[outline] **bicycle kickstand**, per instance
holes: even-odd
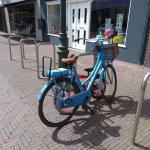
[[[87,113],[89,109],[89,112],[93,115],[95,115],[94,109],[93,111],[92,108],[86,104],[84,104],[83,106],[82,104],[82,109],[86,111]]]

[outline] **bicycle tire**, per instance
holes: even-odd
[[[103,97],[107,102],[109,102],[109,103],[113,101],[116,93],[116,90],[117,90],[117,75],[116,74],[115,68],[113,67],[113,65],[110,64],[107,66],[107,68],[105,68],[104,73],[105,74],[105,91],[104,90]],[[114,83],[114,86],[113,89],[111,93],[108,91],[108,87],[110,84],[108,81],[106,76],[108,76],[108,74],[109,74],[109,77],[110,77],[110,74],[108,73],[108,69],[110,69],[110,73],[111,73],[111,75],[113,78],[112,78],[112,82],[114,82],[111,84],[113,86],[112,84]],[[108,94],[107,94],[108,93]]]
[[[39,101],[38,114],[40,119],[46,126],[53,127],[60,127],[65,125],[73,116],[76,111],[77,111],[78,107],[73,107],[73,109],[72,113],[68,115],[65,119],[59,122],[53,122],[47,119],[43,111],[43,105],[45,98],[46,94],[50,91],[50,88],[51,90],[53,86],[55,86],[55,82],[57,82],[58,83],[65,82],[69,83],[71,82],[69,78],[65,77],[66,78],[60,78],[58,79],[54,82],[51,82],[51,83],[45,91],[42,97],[40,103]],[[75,94],[79,93],[79,91],[80,91],[78,86],[76,82],[74,82],[70,84],[74,87],[75,91]]]

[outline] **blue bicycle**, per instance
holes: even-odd
[[[74,56],[67,58],[62,59],[62,62],[68,66],[68,69],[60,68],[56,70],[47,71],[47,75],[51,78],[48,82],[43,88],[40,93],[38,97],[39,103],[38,113],[41,120],[45,125],[52,127],[59,127],[65,125],[72,117],[80,106],[85,110],[89,109],[91,113],[94,113],[92,109],[89,107],[88,103],[93,96],[94,98],[93,93],[96,92],[98,96],[103,98],[110,103],[114,98],[116,92],[117,84],[117,79],[116,72],[112,64],[112,62],[116,57],[118,53],[118,45],[110,43],[105,44],[101,41],[96,41],[94,50],[97,51],[97,60],[93,70],[89,71],[89,76],[81,83],[80,78],[76,70],[75,64],[79,56]]]

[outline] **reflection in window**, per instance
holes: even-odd
[[[80,23],[80,9],[78,9],[78,23]]]
[[[87,21],[87,8],[85,8],[85,12],[84,21],[85,24]]]
[[[75,18],[75,9],[72,9],[72,21],[74,24]]]
[[[126,35],[126,31],[128,19],[128,14],[129,10],[130,0],[116,0],[116,3],[114,3],[114,0],[96,0],[92,2],[91,26],[91,37],[94,37],[101,32],[104,32],[105,29],[108,28],[112,27],[115,28],[116,32],[125,36]]]
[[[58,4],[54,5],[49,5],[48,8],[48,32],[54,34],[59,34],[60,30],[60,5]]]
[[[18,6],[10,7],[9,10],[10,24],[11,32],[17,34],[22,35],[26,35],[35,37],[35,21],[34,8],[34,4],[27,4],[23,6]],[[3,23],[1,22],[0,22],[1,24]]]

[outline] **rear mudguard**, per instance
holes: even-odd
[[[41,101],[44,94],[47,89],[51,84],[56,84],[54,83],[58,81],[62,78],[56,78],[54,79],[50,79],[52,80],[48,81],[46,85],[44,85],[44,86],[39,94],[37,99],[39,100],[37,101]],[[72,77],[68,76],[64,78],[67,80],[70,80],[71,82],[71,78]]]
[[[51,80],[49,81],[48,82],[45,86],[44,84],[44,86],[39,94],[37,99],[39,100],[37,101],[41,101],[44,94],[47,89],[50,85],[51,84],[55,81]]]

